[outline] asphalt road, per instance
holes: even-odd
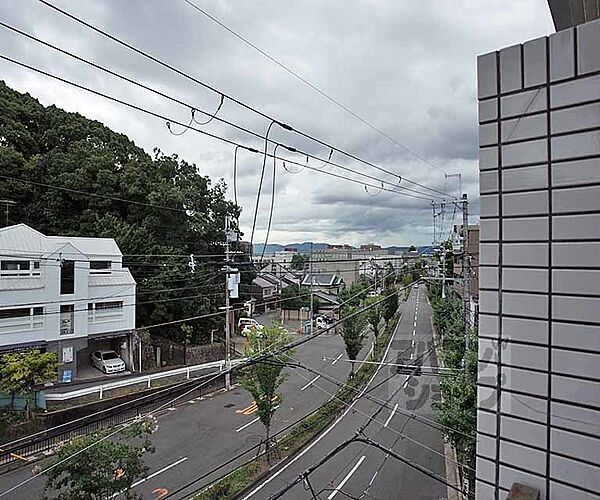
[[[146,457],[150,475],[134,489],[146,499],[155,499],[162,493],[173,492],[221,464],[259,443],[264,431],[256,416],[250,395],[240,387],[228,393],[220,393],[192,399],[158,415],[159,427],[153,438],[156,452]],[[382,366],[367,388],[374,397],[384,400],[392,396],[388,404],[396,411],[384,408],[365,430],[365,435],[441,476],[445,474],[442,436],[437,430],[404,414],[411,411],[433,420],[430,399],[438,394],[435,379],[427,376],[411,377],[397,373],[396,367]],[[367,499],[424,498],[440,499],[446,496],[445,486],[378,450],[355,442],[310,475],[311,486],[323,493],[320,498],[348,498],[345,494]],[[326,455],[331,449],[352,436],[379,405],[364,398],[360,399],[302,453],[278,466],[246,499],[266,499]],[[434,356],[426,353],[431,345],[430,311],[423,286],[420,291],[413,290],[406,304],[401,304],[403,314],[386,356],[388,362],[410,363],[422,356],[425,365],[435,364]],[[283,400],[274,417],[273,432],[280,430],[317,407],[334,395],[338,387],[336,383],[303,370],[293,369],[282,386]],[[350,370],[342,340],[338,335],[324,335],[303,345],[293,354],[296,360],[340,381],[346,380]],[[44,477],[36,477],[2,499],[38,499],[44,486]],[[253,455],[249,452],[239,459],[170,498],[182,499]],[[30,466],[0,476],[0,492],[31,477]],[[283,498],[313,498],[303,485],[298,485],[288,492]],[[369,341],[358,358],[364,360],[370,348]]]
[[[314,498],[310,488],[322,499],[344,498],[387,499],[443,499],[448,495],[445,485],[382,451],[371,446],[356,442],[350,444],[309,475],[307,480],[296,485],[281,497],[285,499],[307,499]],[[366,389],[375,388],[369,393],[383,401],[389,399],[390,409],[384,408],[365,429],[365,435],[401,456],[441,477],[445,477],[445,461],[443,455],[443,438],[440,432],[431,426],[406,415],[415,412],[422,417],[433,420],[431,401],[438,397],[439,389],[434,376],[409,377],[398,373],[396,367],[382,366]],[[283,463],[246,495],[242,499],[267,499],[292,482],[341,443],[353,437],[358,429],[375,413],[380,405],[363,397],[347,410],[318,438],[294,458]],[[412,291],[402,318],[396,331],[385,359],[389,362],[409,363],[422,357],[424,366],[435,365],[435,355],[428,352],[432,345],[432,335],[430,323],[431,310],[425,298],[425,287]]]
[[[263,427],[256,416],[252,398],[245,390],[238,387],[228,393],[218,393],[188,400],[158,414],[159,430],[152,436],[156,451],[145,458],[149,471],[148,477],[134,489],[146,499],[156,499],[162,491],[172,492],[208,471],[259,443],[264,433]],[[308,372],[288,369],[288,376],[281,388],[284,399],[274,416],[272,429],[274,433],[315,409],[328,399],[336,390],[336,384]],[[346,357],[343,341],[340,335],[326,334],[295,349],[294,359],[339,380],[346,380],[350,370]],[[43,476],[38,476],[1,499],[32,499],[40,497],[45,482]],[[31,477],[31,466],[27,466],[0,476],[0,493]],[[191,492],[253,455],[249,453],[232,464],[177,495],[173,498],[184,498]],[[371,346],[369,341],[357,359],[365,359]]]

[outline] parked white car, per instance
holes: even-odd
[[[106,374],[115,373],[125,371],[126,367],[125,363],[114,350],[100,350],[92,353],[91,358],[91,364]]]
[[[259,323],[255,319],[251,318],[240,318],[238,322],[238,328],[242,336],[247,336],[252,329],[262,330],[265,327]]]

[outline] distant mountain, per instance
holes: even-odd
[[[268,244],[264,252],[268,254],[272,253],[282,251],[286,248],[296,248],[301,253],[309,253],[311,248],[311,242],[304,242],[302,243],[292,243],[284,245],[278,244]],[[410,246],[394,246],[383,247],[383,249],[392,251],[397,254],[403,253],[407,252]],[[430,254],[434,247],[428,246],[416,246],[418,252],[426,255]],[[328,247],[328,243],[313,243],[313,251],[322,250]],[[254,254],[261,254],[264,244],[254,244]]]
[[[311,248],[311,242],[304,242],[302,243],[292,243],[283,245],[277,244],[269,244],[266,246],[265,253],[272,253],[282,251],[286,248],[295,248],[301,253],[306,253],[310,252]],[[328,243],[313,243],[313,250],[322,250],[328,247]],[[254,244],[254,253],[262,253],[263,248],[265,244]]]

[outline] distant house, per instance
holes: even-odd
[[[252,291],[251,293],[252,297],[255,301],[255,313],[263,313],[269,310],[275,309],[277,305],[277,300],[279,296],[277,284],[272,281],[261,276],[257,276],[252,282]]]
[[[90,356],[94,351],[106,349],[115,350],[125,362],[129,369],[133,368],[133,345],[132,336],[135,326],[136,283],[128,269],[122,266],[122,254],[113,238],[100,238],[47,236],[23,223],[0,229],[0,247],[2,251],[0,258],[0,353],[32,348],[58,353],[59,369],[59,381],[69,381],[77,378],[81,371],[90,371]]]
[[[339,318],[339,310],[340,300],[337,295],[321,291],[318,291],[313,294],[318,300],[319,308],[319,313],[323,313],[332,318],[337,319]]]
[[[312,291],[321,291],[337,295],[345,286],[343,279],[335,274],[323,273],[309,273],[304,276],[300,285],[302,286],[310,287]]]

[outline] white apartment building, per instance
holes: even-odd
[[[600,34],[599,3],[578,1],[548,1],[559,32],[478,56],[480,199],[480,292],[476,500],[505,499],[516,482],[538,490],[540,500],[588,500],[600,498]]]
[[[0,353],[31,348],[57,353],[60,364],[58,382],[68,382],[92,371],[90,364],[90,353],[100,349],[114,349],[132,369],[132,336],[135,326],[135,310],[136,284],[129,270],[122,267],[122,254],[114,239],[77,237],[47,236],[24,224],[0,228]]]

